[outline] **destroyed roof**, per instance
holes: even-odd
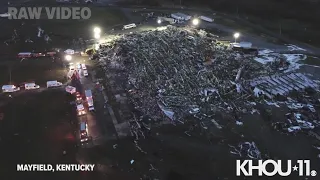
[[[261,91],[264,95],[266,91],[267,92],[272,95],[270,96],[277,95],[288,95],[288,93],[294,90],[299,91],[301,91],[305,89],[310,87],[315,89],[319,87],[319,85],[314,82],[310,79],[304,75],[300,73],[293,73],[289,74],[285,74],[276,76],[275,75],[256,78],[251,81],[250,80],[250,85],[261,90],[263,90],[263,92]]]
[[[201,30],[179,28],[168,26],[167,29],[128,34],[120,36],[102,48],[99,52],[101,56],[99,61],[106,71],[114,89],[124,89],[129,90],[128,85],[137,90],[129,99],[136,109],[140,111],[144,114],[157,119],[163,119],[162,109],[170,110],[170,119],[174,113],[174,119],[180,119],[191,112],[194,113],[200,112],[205,114],[217,110],[232,111],[233,108],[241,107],[245,103],[245,99],[254,94],[250,88],[249,82],[255,82],[251,80],[263,76],[267,77],[273,71],[265,65],[263,65],[253,60],[254,56],[240,54],[225,46],[217,43],[213,36]],[[264,85],[260,82],[261,89],[270,88],[270,83],[277,83],[276,80]],[[286,88],[276,88],[277,92],[287,93]],[[121,77],[121,82],[114,79]],[[204,91],[209,89],[214,89],[214,91]],[[199,111],[194,112],[193,109],[199,109]]]

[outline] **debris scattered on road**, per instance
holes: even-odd
[[[244,123],[240,121],[236,121],[236,124],[242,126],[243,124]]]
[[[296,50],[302,51],[306,51],[306,50],[302,48],[295,45],[289,44],[287,44],[288,50],[291,51],[298,51]]]
[[[183,132],[188,136],[190,137],[191,136],[188,132],[188,131]]]
[[[116,149],[118,145],[116,144],[114,144],[113,147],[113,149]]]
[[[157,169],[151,164],[150,163],[150,167],[149,171],[158,171],[158,169]]]
[[[147,154],[147,152],[143,151],[139,145],[138,146],[138,141],[134,141],[135,145],[135,146],[137,149],[139,151],[145,154]]]
[[[320,145],[319,147],[317,146],[313,146],[317,149],[320,150]]]
[[[28,38],[24,41],[27,43],[33,43],[33,41],[29,38]]]
[[[261,153],[254,142],[242,142],[244,143],[239,143],[237,147],[230,145],[228,146],[233,150],[230,150],[230,153],[238,155],[245,158],[248,157],[252,159],[261,159]]]
[[[44,32],[45,31],[40,28],[42,27],[38,27],[38,34],[37,35],[38,37],[42,37],[42,36]]]

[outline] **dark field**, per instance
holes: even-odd
[[[47,90],[42,92],[30,92],[14,96],[13,98],[2,98],[8,103],[0,108],[4,115],[4,119],[0,123],[0,135],[1,139],[0,144],[0,157],[1,161],[0,176],[5,179],[20,179],[36,177],[44,177],[42,173],[16,173],[16,164],[23,163],[75,163],[76,140],[74,131],[77,129],[77,121],[75,117],[75,113],[72,107],[69,103],[71,99],[67,96],[65,92],[60,90]],[[59,173],[52,173],[51,177],[54,179],[59,178]],[[64,173],[62,177],[69,177],[70,173]],[[64,150],[68,153],[65,155],[61,154]]]
[[[320,37],[318,31],[320,30],[320,26],[318,22],[320,22],[320,16],[319,12],[320,2],[319,0],[308,1],[302,0],[284,0],[280,1],[268,0],[263,0],[259,1],[249,0],[236,1],[230,0],[217,0],[208,2],[204,0],[202,0],[195,2],[191,0],[186,0],[182,2],[184,6],[192,7],[205,4],[213,10],[245,19],[253,24],[253,26],[262,27],[274,33],[280,34],[280,28],[281,30],[281,34],[287,37],[309,44],[319,47],[320,45],[318,40]],[[175,3],[179,5],[179,2]]]
[[[19,52],[38,51],[42,51],[51,50],[58,47],[67,49],[74,45],[73,40],[78,40],[80,37],[84,40],[93,39],[93,27],[99,26],[104,34],[115,26],[125,24],[127,21],[126,17],[122,14],[121,10],[113,8],[97,7],[90,7],[92,13],[90,19],[86,20],[64,20],[54,19],[48,20],[45,13],[41,19],[35,20],[28,19],[26,20],[16,20],[0,19],[0,25],[3,25],[0,36],[0,42],[3,42],[9,40],[13,34],[15,29],[18,35],[16,44],[12,42],[7,45],[3,43],[0,43],[1,52],[0,55],[7,57],[11,57]],[[44,37],[37,37],[38,27],[44,30],[44,33],[49,35],[51,40],[48,42],[44,41]],[[35,43],[27,43],[23,42],[29,37]],[[57,7],[57,4],[49,6]]]
[[[11,83],[17,85],[24,82],[30,82],[34,81],[34,82],[42,87],[46,87],[46,81],[52,80],[56,80],[62,82],[66,82],[66,70],[63,66],[62,61],[59,59],[52,60],[54,59],[43,57],[45,58],[33,59],[26,59],[22,61],[9,61],[5,63],[0,63],[0,84],[2,85],[10,83],[10,69],[11,71]]]

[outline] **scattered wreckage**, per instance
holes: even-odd
[[[23,33],[20,31],[18,31],[15,29],[14,28],[11,37],[11,39],[8,39],[4,41],[4,44],[9,45],[14,44],[20,42],[30,43],[34,43],[35,41],[30,38],[32,37],[24,37]],[[50,35],[46,34],[44,30],[39,27],[37,29],[37,35],[35,39],[39,38],[38,39],[43,37],[44,41],[48,43],[53,40],[48,36]],[[23,26],[24,26],[24,22],[20,25]]]
[[[258,159],[262,159],[261,154],[261,153],[254,142],[242,142],[244,143],[239,143],[238,146],[234,147],[236,146],[229,145],[230,149],[231,147],[230,153],[233,154],[237,155],[244,158]]]
[[[212,117],[217,113],[221,112],[225,114],[250,113],[260,113],[254,107],[258,101],[268,105],[276,105],[275,100],[280,97],[285,99],[293,92],[301,93],[308,89],[314,89],[316,92],[320,85],[301,73],[285,73],[278,68],[274,68],[275,64],[263,64],[255,61],[257,55],[242,53],[217,42],[214,35],[198,30],[168,26],[165,28],[143,32],[120,35],[102,46],[97,53],[99,57],[99,63],[102,68],[114,94],[127,94],[126,98],[133,109],[134,115],[128,118],[131,128],[131,134],[136,137],[145,137],[144,131],[149,129],[146,124],[151,121],[142,121],[146,117],[158,123],[166,118],[174,123],[179,122],[184,123],[188,117],[198,119],[202,128],[207,129],[209,124],[219,129],[224,126]],[[308,121],[301,120],[286,126],[288,132],[294,132],[305,129],[315,129],[314,125]],[[244,125],[238,115],[234,115],[234,122],[238,125]]]

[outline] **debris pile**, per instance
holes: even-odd
[[[290,111],[290,112],[286,114],[287,120],[280,128],[282,128],[282,130],[287,130],[287,132],[292,133],[293,133],[305,130],[306,131],[315,130],[320,126],[319,115],[316,111],[315,107],[307,101],[306,103],[297,103],[299,102],[288,97],[288,101],[285,102]]]
[[[43,37],[43,40],[48,43],[53,40],[49,37],[49,36],[41,27],[37,27],[37,38],[28,36],[29,35],[24,35],[25,31],[24,33],[23,29],[27,28],[22,26],[24,26],[24,22],[23,24],[22,22],[20,30],[14,29],[13,30],[12,34],[11,39],[8,39],[4,41],[4,44],[9,45],[14,44],[20,42],[30,43],[34,43],[34,40],[31,39],[34,38],[36,39],[39,38],[39,39]]]
[[[246,158],[248,157],[252,159],[261,159],[261,153],[254,142],[242,142],[244,143],[239,143],[238,146],[234,147],[236,146],[229,145],[230,149],[231,147],[230,153],[237,155],[239,155],[241,157]]]
[[[122,86],[113,88],[117,90],[122,88],[130,92],[131,96],[130,101],[134,105],[135,109],[154,119],[163,119],[163,114],[165,114],[171,119],[180,120],[188,114],[196,114],[200,112],[204,113],[219,110],[223,110],[229,112],[238,107],[245,105],[245,99],[251,96],[250,88],[248,89],[242,86],[242,82],[252,79],[259,76],[266,75],[270,72],[267,67],[253,61],[253,55],[242,55],[222,45],[217,44],[215,39],[204,31],[200,31],[189,29],[182,29],[169,26],[167,29],[128,34],[120,37],[116,40],[111,42],[100,50],[100,65],[108,72],[113,72],[108,74],[108,78],[111,82],[112,86]],[[117,82],[113,79],[121,77]]]

